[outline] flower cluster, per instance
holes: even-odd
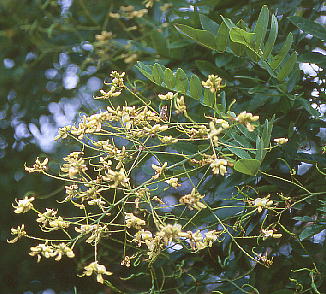
[[[8,242],[14,243],[22,237],[40,240],[44,242],[31,248],[29,254],[39,261],[43,258],[53,258],[58,261],[65,256],[72,259],[75,255],[72,248],[81,243],[93,249],[95,261],[85,266],[83,275],[90,276],[94,274],[100,283],[104,283],[104,279],[113,274],[105,266],[98,263],[99,258],[110,258],[108,254],[103,254],[104,237],[116,245],[117,251],[122,254],[118,258],[122,265],[131,266],[131,259],[135,257],[135,264],[144,260],[152,262],[165,250],[177,244],[185,250],[196,251],[210,247],[224,234],[228,235],[228,230],[217,221],[200,228],[190,216],[205,212],[214,214],[219,207],[209,207],[210,201],[203,202],[205,196],[209,199],[210,190],[203,187],[210,185],[210,181],[230,174],[240,152],[232,152],[234,140],[240,136],[239,123],[252,132],[258,124],[259,117],[244,111],[237,116],[232,112],[203,114],[197,123],[187,112],[187,106],[184,96],[171,92],[157,95],[159,99],[150,99],[132,90],[124,80],[126,74],[115,71],[111,73],[110,90],[100,90],[101,96],[95,98],[110,99],[106,108],[98,113],[82,116],[78,124],[61,128],[56,139],[70,139],[81,145],[80,150],[69,153],[63,160],[59,174],[48,168],[48,159],[41,160],[37,158],[33,167],[25,167],[27,172],[38,172],[62,181],[63,197],[58,203],[72,206],[79,214],[64,216],[65,211],[54,207],[39,211],[33,205],[36,196],[16,200],[14,207],[16,213],[34,212],[36,221],[42,234],[63,235],[55,239],[30,236],[26,233],[24,224],[11,230],[14,239]],[[260,213],[264,209],[268,209],[267,213],[274,213],[273,203],[268,196],[247,201],[252,208]],[[223,87],[221,78],[211,74],[202,85],[215,93]],[[260,235],[264,240],[269,237],[276,238],[282,237],[270,226],[262,230]],[[129,18],[137,17],[132,6],[121,6],[119,12]],[[96,37],[97,42],[104,42],[113,38],[111,33],[104,31]],[[139,103],[130,105],[130,95],[134,95]],[[285,143],[286,138],[279,138],[274,141],[279,144]],[[123,236],[124,240],[115,241]],[[231,220],[229,225],[235,227]],[[238,132],[235,137],[232,132]]]
[[[33,256],[37,256],[37,262],[41,262],[40,261],[42,257],[49,258],[53,258],[57,261],[61,260],[63,256],[67,256],[69,258],[73,258],[76,256],[75,255],[71,248],[64,243],[60,243],[57,245],[48,245],[47,243],[43,243],[33,247],[32,248],[31,246],[29,255]]]

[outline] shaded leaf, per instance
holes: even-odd
[[[288,17],[290,21],[300,29],[306,33],[306,34],[310,34],[317,38],[321,39],[322,40],[326,40],[326,28],[320,24],[313,21],[312,20],[297,16],[291,16],[293,17]]]
[[[295,52],[291,54],[291,55],[288,59],[282,66],[277,76],[277,78],[279,81],[283,81],[292,71],[297,61],[297,53]]]
[[[272,52],[272,50],[278,34],[278,25],[277,18],[273,15],[272,14],[271,21],[271,25],[269,35],[264,47],[263,54],[263,58],[266,59],[269,57]]]
[[[264,5],[261,10],[257,21],[255,27],[254,31],[255,35],[255,48],[257,49],[261,48],[261,47],[266,35],[268,23],[269,21],[269,10],[267,6],[265,5]]]

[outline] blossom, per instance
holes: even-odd
[[[180,182],[179,184],[178,182],[178,178],[174,177],[172,178],[171,178],[165,181],[165,182],[171,186],[171,187],[176,188],[181,186]]]
[[[42,172],[46,170],[47,170],[48,158],[46,158],[41,162],[38,157],[37,158],[33,166],[31,167],[27,167],[25,163],[25,171],[30,172],[28,173],[37,172]]]
[[[14,212],[18,214],[19,213],[23,213],[27,212],[31,209],[33,208],[32,200],[33,202],[35,199],[34,197],[28,198],[28,196],[27,195],[24,199],[20,200],[15,200],[17,204],[17,206],[12,205],[15,209]]]
[[[178,113],[185,113],[187,109],[187,108],[185,104],[184,97],[183,95],[178,98],[176,98],[175,105],[177,111],[175,112]]]
[[[62,242],[62,243],[59,244],[55,246],[55,249],[53,253],[53,257],[56,256],[55,260],[58,261],[62,259],[62,256],[66,255],[69,258],[74,258],[75,256],[75,255],[71,248],[66,245],[66,244]]]
[[[106,267],[103,265],[98,264],[97,260],[84,267],[84,270],[83,275],[90,276],[94,273],[95,273],[97,278],[97,282],[101,283],[103,284],[104,282],[103,275],[107,275],[108,276],[114,274],[111,272],[106,270]]]
[[[159,166],[152,164],[152,170],[153,168],[155,172],[155,176],[154,174],[153,179],[156,179],[160,177],[160,176],[166,168],[167,166],[167,162],[166,162],[161,166]]]
[[[38,213],[38,217],[35,222],[42,223],[43,226],[46,226],[51,219],[54,218],[57,212],[52,209],[50,209],[46,208],[46,212],[42,213]]]
[[[263,240],[265,240],[270,237],[275,238],[281,238],[282,236],[282,234],[277,234],[275,229],[269,229],[271,230],[266,229],[262,229],[261,231],[263,235]]]
[[[288,142],[288,138],[287,138],[281,137],[283,138],[275,138],[273,141],[276,143],[282,145],[280,144],[284,144]]]
[[[42,256],[46,258],[49,258],[54,256],[55,254],[53,248],[53,246],[48,246],[47,243],[43,243],[45,244],[38,244],[37,246],[33,247],[30,248],[31,252],[28,254],[32,256],[37,256],[37,262],[39,262],[40,261]]]
[[[133,215],[135,214],[132,213],[125,213],[125,216],[126,226],[129,228],[133,227],[137,229],[141,229],[141,225],[142,226],[146,225],[146,222],[143,220]]]
[[[158,97],[162,100],[171,100],[175,97],[177,97],[177,94],[171,93],[173,92],[169,92],[166,94],[158,94]]]
[[[222,174],[220,175],[224,176],[227,170],[227,164],[228,164],[227,160],[223,159],[219,159],[215,158],[211,163],[210,166],[212,169],[214,174]]]
[[[199,201],[206,196],[205,195],[201,195],[196,189],[197,188],[193,188],[190,194],[187,194],[183,196],[179,199],[179,202],[188,206],[191,211],[194,208],[198,210],[200,210],[207,207],[206,206],[206,205]]]
[[[179,237],[179,233],[181,232],[181,228],[182,228],[180,224],[176,224],[170,225],[172,224],[168,224],[166,225],[160,225],[160,231],[156,233],[156,236],[163,240],[163,241],[166,245]]]
[[[211,89],[209,90],[213,93],[214,93],[218,91],[222,88],[225,87],[221,85],[222,79],[219,77],[215,75],[209,75],[207,80],[206,82],[202,81],[202,86],[205,88]]]
[[[250,123],[258,120],[259,118],[259,116],[255,116],[251,113],[246,113],[248,112],[244,111],[237,116],[236,121],[238,121],[240,123],[245,125],[249,132],[250,130],[250,132],[254,131],[255,127],[255,126]]]
[[[271,206],[273,203],[273,201],[268,199],[270,196],[269,195],[264,198],[256,198],[253,202],[252,200],[252,205],[256,207],[257,207],[258,212],[262,212],[263,208],[267,208]]]
[[[7,241],[9,243],[14,243],[18,241],[18,240],[24,236],[28,235],[27,234],[24,228],[24,224],[22,225],[17,227],[17,229],[13,228],[11,228],[11,235],[16,236],[13,240]]]

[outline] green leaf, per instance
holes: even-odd
[[[267,148],[269,147],[271,138],[271,135],[273,127],[274,117],[273,117],[271,121],[266,120],[263,126],[262,137],[264,149],[263,154],[263,158],[261,159],[264,159],[267,153]]]
[[[278,34],[278,25],[277,18],[273,15],[272,14],[271,21],[271,26],[268,38],[265,44],[263,52],[263,58],[266,59],[270,56],[271,53]]]
[[[306,19],[302,17],[296,16],[291,16],[293,17],[288,17],[291,22],[307,34],[311,34],[315,37],[325,41],[326,39],[326,29],[324,26],[309,19]]]
[[[190,79],[190,87],[189,92],[190,90],[190,96],[195,99],[199,100],[201,96],[202,98],[202,88],[203,90],[200,79],[196,75],[192,75]]]
[[[254,31],[255,35],[255,48],[257,49],[261,48],[261,47],[266,35],[268,23],[269,21],[269,10],[267,6],[265,5],[264,5],[261,10],[257,21],[255,27]]]
[[[255,37],[255,33],[250,33],[240,28],[236,27],[235,27],[230,30],[230,39],[234,42],[242,44],[246,46],[247,48],[251,49],[254,47],[252,47]]]
[[[271,63],[271,67],[275,70],[281,63],[284,59],[288,53],[291,47],[293,41],[293,37],[292,33],[289,33],[280,51],[273,59]]]
[[[319,233],[324,229],[326,228],[326,225],[324,224],[315,224],[308,226],[304,228],[304,230],[300,233],[299,238],[302,241]]]
[[[171,69],[167,68],[166,68],[164,72],[164,82],[167,88],[172,89],[175,87],[175,83],[176,83],[175,77]]]
[[[221,17],[223,21],[226,25],[229,30],[230,30],[235,27],[237,26],[232,22],[233,21],[227,18],[224,18],[221,14]]]
[[[282,66],[277,76],[277,78],[279,81],[283,81],[292,71],[297,61],[297,53],[295,52],[291,54],[291,55],[288,59]]]
[[[226,49],[229,38],[228,28],[224,22],[219,26],[217,34],[215,38],[215,42],[216,50],[220,52],[224,52]]]
[[[201,24],[203,29],[210,32],[215,35],[217,33],[219,26],[218,24],[205,15],[201,14],[199,16]]]
[[[164,72],[159,64],[155,63],[152,69],[152,75],[154,79],[154,82],[158,84],[159,85],[161,85],[164,79]]]
[[[255,158],[256,159],[260,161],[262,161],[264,157],[264,145],[263,141],[260,136],[257,136],[256,143],[256,150],[257,148]]]
[[[153,81],[153,78],[151,73],[152,73],[151,67],[147,65],[146,65],[143,63],[138,61],[136,66],[139,71],[146,77],[152,81]]]
[[[208,106],[212,108],[214,108],[215,104],[215,93],[213,93],[208,89],[205,88],[204,91],[204,97],[202,103],[203,105]]]
[[[176,87],[177,91],[183,94],[187,94],[186,93],[188,86],[188,80],[187,76],[184,71],[180,68],[179,67],[176,73],[176,84],[175,89]]]
[[[237,147],[233,147],[227,146],[226,148],[231,151],[231,152],[239,157],[239,158],[244,159],[252,159],[252,158],[248,152],[243,149]]]
[[[261,164],[261,163],[259,160],[255,159],[240,159],[235,163],[234,168],[237,171],[247,175],[254,176],[256,175],[258,171]]]
[[[182,24],[178,24],[174,26],[184,34],[202,45],[214,50],[216,49],[215,44],[215,35],[208,31],[204,30],[195,29],[189,26]]]

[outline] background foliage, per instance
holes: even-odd
[[[204,293],[203,282],[211,283],[209,274],[218,272],[225,274],[226,282],[219,284],[218,290],[224,293],[236,293],[238,286],[248,282],[263,293],[321,293],[326,287],[322,276],[324,272],[324,238],[311,237],[325,229],[325,202],[322,202],[325,190],[325,156],[321,153],[325,141],[320,129],[326,127],[320,113],[324,99],[324,72],[316,70],[313,77],[299,69],[298,63],[313,63],[325,69],[325,56],[315,51],[323,46],[325,39],[325,28],[315,22],[324,14],[320,1],[199,1],[191,4],[184,0],[176,1],[165,12],[159,8],[170,1],[156,1],[147,14],[140,18],[111,18],[110,13],[121,12],[120,6],[134,5],[137,10],[144,9],[142,1],[71,1],[51,1],[32,0],[18,1],[2,0],[0,4],[1,104],[1,135],[0,139],[2,204],[1,209],[1,239],[6,253],[1,260],[1,290],[20,293],[26,290],[37,291],[50,287],[58,291],[72,289],[75,285],[80,293],[90,293],[96,285],[87,290],[88,282],[76,277],[75,266],[68,262],[57,264],[36,264],[26,253],[29,244],[9,245],[5,242],[9,237],[9,228],[22,222],[19,218],[13,218],[11,204],[14,198],[19,197],[32,190],[50,201],[56,201],[48,194],[61,186],[40,176],[25,176],[22,171],[23,163],[28,162],[45,150],[56,161],[71,147],[63,145],[53,147],[47,143],[53,135],[53,130],[72,120],[74,111],[89,112],[98,108],[89,98],[111,70],[126,70],[129,77],[143,80],[141,88],[149,93],[159,93],[164,90],[153,84],[170,89],[145,65],[157,63],[176,71],[190,79],[192,72],[203,80],[211,73],[218,74],[226,82],[225,101],[218,106],[228,105],[236,98],[233,110],[237,112],[245,110],[261,115],[262,120],[275,118],[272,137],[288,137],[290,143],[267,154],[261,169],[274,177],[259,174],[250,178],[248,183],[262,194],[282,192],[294,202],[303,199],[282,216],[282,221],[298,238],[286,233],[275,249],[274,265],[269,269],[259,266],[249,275],[249,280],[238,279],[232,283],[228,281],[245,273],[246,261],[240,253],[236,254],[225,244],[198,257],[186,258],[178,256],[171,257],[171,264],[181,264],[183,259],[189,261],[185,268],[191,268],[193,278],[183,277],[184,289],[196,286],[199,293]],[[264,3],[275,14],[274,23],[278,22],[278,35],[271,49],[274,57],[285,52],[283,61],[274,73],[266,64],[269,55],[260,48],[266,50],[271,27],[267,26],[267,39],[258,41],[250,32],[261,33],[254,29]],[[208,189],[215,191],[234,188],[243,177],[239,175],[234,183],[208,183]],[[191,113],[196,114],[198,103],[215,107],[208,96],[190,104]],[[153,83],[144,79],[134,65],[137,60],[143,61],[138,66]],[[303,191],[294,182],[305,187],[313,197],[304,198]],[[298,167],[303,162],[313,165],[304,173]],[[113,32],[113,37],[97,37],[103,31]],[[230,38],[224,45],[221,33]],[[288,39],[289,53],[282,47]],[[219,36],[218,42],[213,42],[212,36]],[[238,138],[240,146],[248,143]],[[243,246],[254,246],[249,242]]]

